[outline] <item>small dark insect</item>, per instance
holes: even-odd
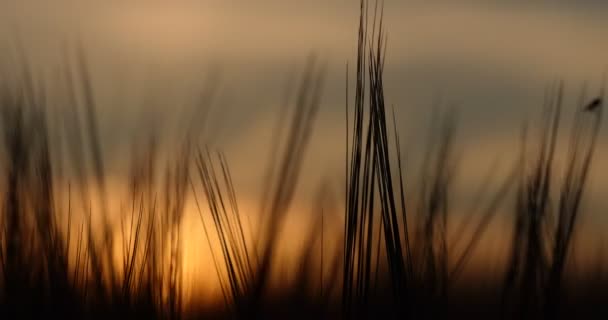
[[[602,103],[602,99],[599,97],[591,101],[584,109],[584,111],[587,111],[592,112],[601,107]]]

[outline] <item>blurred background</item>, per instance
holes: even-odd
[[[274,0],[136,1],[58,1],[2,0],[0,4],[0,85],[17,86],[23,62],[28,63],[33,81],[48,93],[50,119],[67,118],[65,69],[81,51],[86,61],[97,112],[99,136],[109,187],[108,196],[118,207],[127,179],[131,155],[152,134],[159,138],[159,157],[170,157],[190,124],[200,129],[197,143],[225,152],[242,211],[259,211],[265,169],[271,159],[275,127],[288,93],[294,94],[307,57],[312,54],[326,66],[325,83],[318,115],[291,210],[292,238],[298,233],[299,219],[307,219],[320,184],[327,182],[333,196],[333,220],[339,227],[343,206],[346,126],[345,111],[346,69],[350,71],[349,91],[354,89],[359,2],[350,0],[319,0],[297,1]],[[456,149],[457,169],[452,203],[455,221],[466,214],[488,174],[496,181],[480,191],[487,196],[494,194],[518,156],[521,130],[525,122],[530,130],[537,129],[547,88],[559,80],[565,84],[563,121],[556,161],[557,177],[562,176],[569,122],[582,103],[598,95],[608,68],[608,3],[600,0],[535,2],[523,1],[428,1],[385,0],[384,5],[384,25],[387,36],[386,63],[384,72],[386,104],[394,108],[405,165],[406,190],[415,196],[433,110],[453,107],[457,112]],[[601,129],[579,228],[586,230],[579,241],[594,254],[606,243],[601,232],[608,227],[608,203],[604,194],[608,187],[608,133]],[[213,266],[203,259],[205,250],[193,245],[204,241],[194,203],[187,204],[193,223],[185,223],[185,258],[189,278],[213,274]],[[494,221],[479,252],[506,252],[512,207],[509,203],[498,209],[501,213]],[[67,179],[76,173],[67,168],[63,174]]]

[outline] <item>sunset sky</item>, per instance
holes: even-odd
[[[102,141],[110,177],[121,180],[134,142],[152,130],[164,138],[167,145],[173,145],[185,119],[195,121],[197,103],[210,84],[217,86],[217,94],[200,140],[226,152],[238,193],[246,204],[256,207],[274,125],[291,75],[298,79],[307,57],[312,53],[327,64],[326,83],[321,108],[304,168],[296,205],[310,202],[318,185],[325,179],[331,181],[335,193],[342,194],[344,174],[344,98],[346,62],[353,66],[355,60],[359,4],[357,0],[292,0],[106,1],[52,1],[0,0],[0,72],[9,76],[0,80],[10,82],[19,60],[14,51],[16,40],[21,42],[35,78],[52,92],[61,87],[60,70],[80,42],[88,60],[97,103]],[[385,0],[384,21],[388,36],[385,76],[386,101],[395,107],[402,144],[407,159],[406,178],[410,187],[414,186],[421,153],[424,147],[432,106],[439,101],[446,106],[457,106],[459,113],[457,152],[461,155],[456,187],[464,211],[473,193],[491,168],[497,168],[497,182],[501,179],[517,156],[520,130],[525,120],[533,130],[540,114],[545,88],[557,79],[566,83],[566,118],[573,114],[582,86],[588,84],[588,101],[599,92],[602,76],[608,72],[608,2],[604,1],[465,1],[423,1]],[[608,132],[602,128],[586,202],[583,226],[598,231],[608,227],[608,146]],[[570,123],[564,122],[562,137],[567,137]],[[61,115],[61,106],[54,113]]]

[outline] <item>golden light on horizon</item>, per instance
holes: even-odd
[[[313,240],[312,264],[320,268],[320,257],[322,248],[324,281],[340,282],[340,274],[330,274],[330,265],[335,254],[341,255],[343,221],[341,217],[343,208],[335,207],[336,212],[324,212],[323,236],[309,232],[316,232],[313,225],[318,222],[314,206],[300,202],[292,205],[281,230],[275,254],[270,286],[280,291],[298,276],[300,258],[309,241]],[[198,199],[207,228],[208,235],[204,231],[199,212],[191,193],[189,193],[179,231],[181,239],[180,267],[182,272],[181,287],[185,305],[191,302],[204,302],[218,305],[223,303],[222,292],[219,279],[226,281],[226,271],[223,263],[220,243],[205,201],[201,194],[197,194]],[[483,235],[482,240],[465,266],[464,273],[456,280],[455,285],[462,285],[473,279],[490,283],[501,278],[507,253],[510,248],[512,221],[509,210],[505,208],[495,214],[495,218]],[[113,252],[116,276],[120,279],[123,274],[124,237],[132,237],[128,230],[137,214],[137,207],[130,209],[134,204],[127,196],[128,184],[113,180],[107,189],[112,191],[106,199],[114,241]],[[571,265],[579,276],[592,271],[598,261],[597,252],[604,244],[596,242],[597,236],[594,232],[577,234],[577,249]],[[451,247],[449,262],[452,267],[457,260],[464,246],[469,240],[472,229],[479,217],[475,216],[469,217],[472,213],[462,209],[451,212],[450,221],[451,226],[448,235],[451,241],[459,237],[458,247]],[[253,251],[253,230],[257,230],[262,220],[259,215],[260,205],[259,200],[240,197],[238,203],[247,243]],[[78,195],[72,189],[71,198],[72,250],[70,260],[74,264],[77,243],[78,239],[76,235],[81,224],[87,225],[79,213]],[[94,232],[98,237],[101,230],[99,218],[100,208],[95,201],[90,202],[93,219]],[[465,221],[474,225],[463,229],[464,233],[459,235],[453,232]],[[66,212],[60,213],[62,229],[67,225]],[[64,189],[62,200],[65,206],[67,202],[67,191]],[[410,225],[416,225],[415,211],[410,220]],[[416,230],[410,230],[413,237]],[[413,241],[413,250],[417,246]],[[323,238],[323,246],[319,245]]]

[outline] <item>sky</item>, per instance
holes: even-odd
[[[86,54],[97,103],[102,143],[110,174],[119,177],[125,173],[121,166],[135,143],[152,130],[164,138],[169,146],[175,141],[184,119],[204,122],[196,117],[202,93],[212,85],[217,89],[214,103],[204,127],[204,142],[227,153],[238,194],[250,203],[259,198],[260,188],[274,127],[290,78],[298,78],[308,55],[313,54],[327,65],[326,80],[320,113],[316,123],[297,199],[302,203],[309,201],[320,182],[330,179],[339,194],[344,172],[344,99],[346,65],[355,62],[359,2],[355,0],[314,0],[104,1],[56,1],[0,0],[0,47],[5,57],[0,66],[10,76],[17,65],[14,50],[17,38],[21,42],[35,77],[50,88],[62,88],[58,71],[73,56],[78,43]],[[385,72],[386,101],[395,107],[398,127],[407,161],[406,179],[415,180],[433,105],[456,106],[459,116],[457,145],[461,159],[457,185],[460,199],[470,199],[486,174],[499,167],[498,175],[505,172],[516,156],[520,129],[526,120],[533,129],[540,114],[545,88],[555,81],[563,80],[566,86],[566,118],[574,113],[582,86],[588,86],[588,100],[599,91],[602,77],[608,70],[608,3],[603,1],[435,1],[385,0],[384,21],[388,36]],[[608,162],[607,133],[603,128],[586,201],[592,212],[586,224],[601,229],[608,225],[605,213],[608,209],[602,190],[608,190]]]

